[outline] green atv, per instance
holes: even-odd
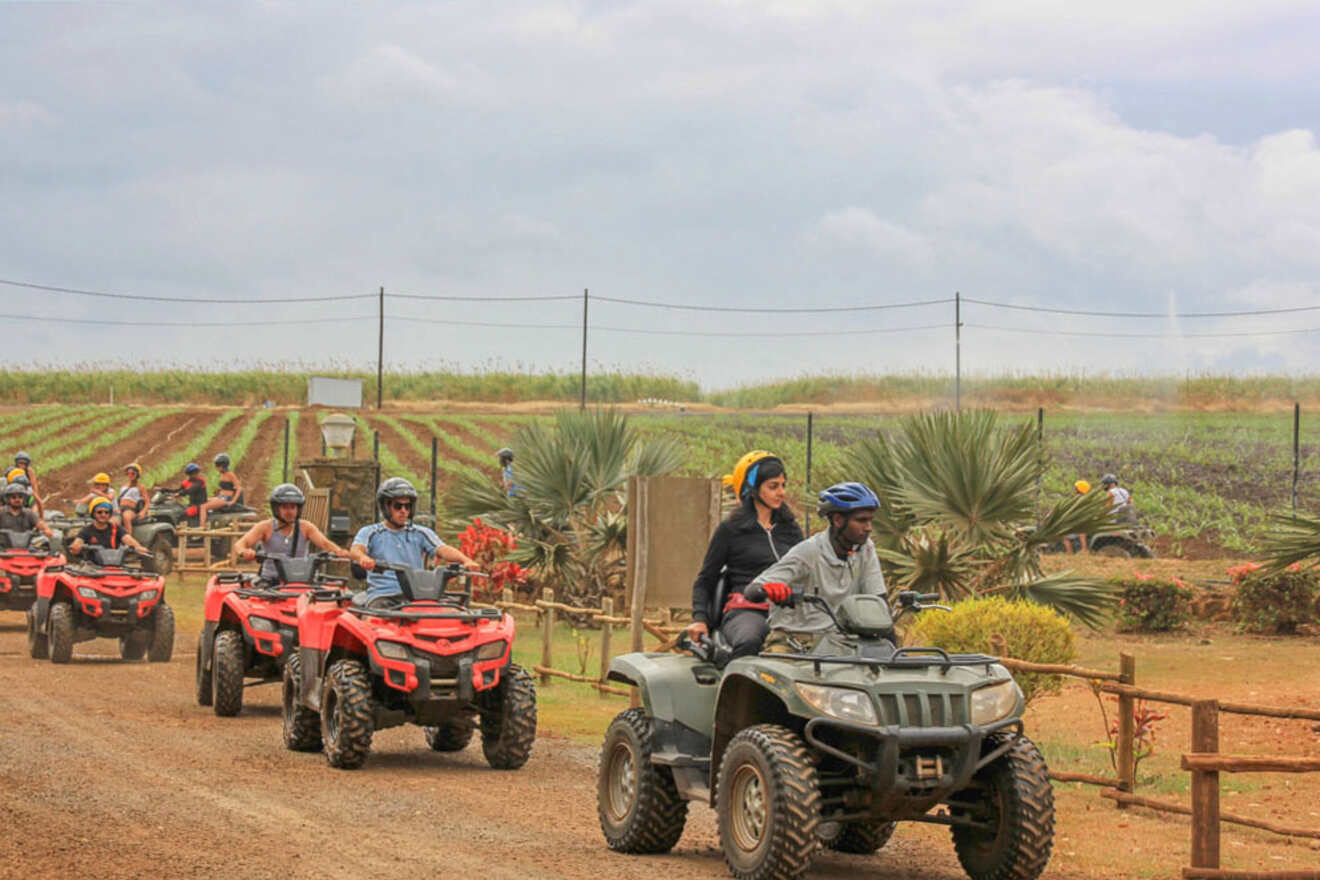
[[[606,731],[599,764],[597,800],[600,823],[609,847],[625,854],[668,852],[682,836],[689,801],[706,801],[717,811],[721,847],[730,872],[741,880],[787,880],[805,875],[820,847],[868,855],[886,844],[899,820],[949,825],[958,859],[972,880],[1035,880],[1045,869],[1053,843],[1053,793],[1044,758],[1022,731],[1023,696],[1007,670],[993,657],[893,646],[893,620],[938,598],[901,591],[895,616],[882,596],[852,595],[833,613],[821,597],[795,592],[788,603],[810,602],[829,612],[835,627],[809,652],[741,657],[719,668],[720,641],[680,642],[688,654],[630,653],[613,659],[608,678],[639,687],[643,706],[620,712]]]

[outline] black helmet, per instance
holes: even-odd
[[[416,490],[409,481],[401,477],[391,477],[382,482],[379,487],[376,496],[377,504],[382,514],[388,516],[388,502],[396,499],[405,498],[411,499],[415,505],[419,496]]]
[[[505,447],[497,451],[497,458],[501,464],[506,464],[514,460],[514,453],[512,449]]]
[[[293,503],[300,506],[304,505],[306,500],[303,492],[294,484],[284,483],[276,486],[270,493],[269,500],[272,507],[280,504]]]
[[[213,462],[216,467],[222,469],[229,469],[231,462],[229,455],[223,452],[216,455]]]
[[[1118,478],[1114,473],[1107,473],[1102,476],[1100,482],[1102,486],[1111,485],[1116,485],[1120,482]]]
[[[15,464],[20,465],[30,465],[32,461],[31,455],[24,451],[20,451],[15,454],[14,459]]]
[[[11,482],[4,486],[3,490],[0,490],[0,497],[7,499],[12,496],[16,495],[26,499],[29,490],[24,485],[17,482]]]
[[[190,462],[183,467],[184,474],[193,474],[199,472],[202,468],[194,462]]]

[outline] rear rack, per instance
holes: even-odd
[[[463,622],[477,622],[483,620],[497,621],[503,619],[503,612],[496,609],[481,609],[473,611],[456,611],[411,612],[388,609],[373,609],[350,604],[345,610],[364,617],[376,617],[403,620],[455,620]]]

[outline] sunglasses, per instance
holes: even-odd
[[[411,510],[413,506],[412,501],[393,501],[390,506],[392,510]]]

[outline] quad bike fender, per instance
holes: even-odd
[[[650,716],[658,721],[675,722],[706,735],[711,727],[720,675],[714,666],[689,655],[666,653],[649,653],[637,652],[617,656],[611,662],[608,674],[609,680],[635,686],[639,689],[643,705]]]
[[[135,519],[133,533],[133,537],[145,547],[150,547],[158,536],[164,534],[172,544],[177,545],[177,536],[173,524],[167,521],[143,523]]]
[[[34,605],[35,624],[38,632],[45,631],[50,608],[59,585],[58,573],[43,571],[36,576],[36,599]]]

